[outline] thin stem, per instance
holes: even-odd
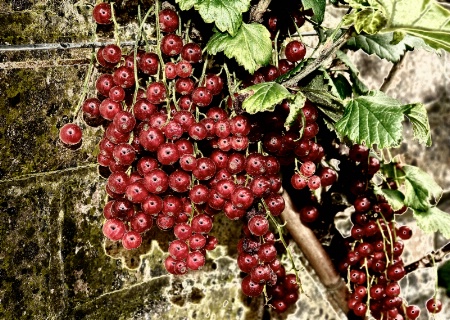
[[[93,49],[91,54],[91,58],[88,70],[86,74],[83,86],[83,89],[78,102],[75,115],[74,117],[75,119],[78,115],[80,111],[88,90],[88,85],[94,68],[95,54],[95,50]]]
[[[114,36],[116,44],[117,45],[121,44],[120,43],[119,34],[119,26],[116,20],[115,15],[114,7],[114,3],[111,3],[111,11],[112,19],[114,26]]]
[[[437,263],[444,261],[444,259],[449,253],[450,255],[450,242],[449,242],[437,250],[429,253],[424,256],[416,261],[404,267],[407,274],[414,271],[418,269],[432,267]]]
[[[304,293],[304,292],[299,274],[298,275],[298,270],[295,265],[291,250],[288,246],[285,240],[283,235],[282,228],[285,225],[280,225],[271,213],[264,200],[261,200],[262,203],[268,216],[277,229],[279,238],[283,245],[286,250],[286,252],[290,261],[296,277],[297,282],[299,285],[301,292]]]
[[[405,52],[398,62],[394,63],[391,69],[386,77],[383,82],[380,88],[380,91],[386,92],[388,90],[392,83],[395,77],[402,68],[403,68],[404,64],[404,60],[407,54],[407,52]]]

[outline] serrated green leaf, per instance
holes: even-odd
[[[400,103],[396,100],[379,91],[374,91],[371,95],[361,96],[348,102],[343,116],[336,124],[336,130],[343,136],[347,136],[352,142],[361,144],[364,143],[369,146],[377,143],[378,148],[392,147],[400,145],[402,134],[403,109]]]
[[[242,13],[248,11],[250,4],[250,0],[203,0],[196,4],[194,9],[198,10],[204,21],[208,23],[214,22],[217,28],[222,32],[229,32],[233,36],[236,34],[242,22]]]
[[[298,117],[300,113],[301,113],[306,101],[306,97],[300,92],[298,92],[294,95],[292,95],[288,98],[290,102],[289,107],[289,114],[285,121],[285,126],[287,130],[289,129]]]
[[[269,63],[272,56],[272,42],[270,38],[270,33],[263,25],[255,23],[250,24],[242,23],[241,26],[234,37],[227,33],[217,32],[211,37],[206,46],[209,53],[214,55],[224,50],[225,55],[230,58],[235,58],[237,62],[252,74],[258,68]]]
[[[203,0],[176,0],[176,4],[177,2],[181,10],[188,10],[192,8],[194,6],[202,1]]]
[[[410,105],[405,106],[405,110],[404,114],[410,121],[412,123],[414,136],[419,142],[427,146],[431,146],[432,143],[431,138],[431,134],[430,127],[428,119],[427,112],[424,105],[420,103],[416,104]]]
[[[397,31],[402,31],[414,36],[422,38],[427,44],[436,49],[441,48],[450,52],[450,11],[446,9],[435,1],[431,0],[415,0],[412,4],[411,0],[379,0],[379,2],[384,8],[388,21],[384,31],[388,32]]]
[[[407,34],[399,43],[393,45],[394,33],[382,33],[384,34],[368,35],[358,35],[349,39],[346,45],[355,50],[360,49],[370,55],[375,54],[379,57],[387,60],[391,62],[397,62],[405,52],[419,47],[425,49],[429,48],[421,39]]]
[[[424,211],[417,210],[413,210],[413,215],[416,220],[419,227],[424,231],[428,233],[434,233],[438,231],[446,238],[450,238],[450,214],[443,211],[436,207],[431,207]]]
[[[302,3],[304,10],[312,9],[314,14],[312,18],[315,21],[319,24],[323,22],[325,11],[326,5],[326,1],[324,0],[302,0]]]
[[[409,165],[403,165],[402,170],[405,174],[404,178],[405,188],[405,205],[416,210],[425,211],[440,200],[443,190],[434,180],[429,174],[417,167]],[[433,204],[429,202],[433,200]]]
[[[369,34],[374,34],[380,31],[386,24],[387,20],[383,12],[379,10],[373,10],[373,8],[368,8],[358,12],[355,17],[354,22],[354,26],[357,33],[361,33],[363,31]]]
[[[254,114],[259,112],[268,111],[273,111],[276,105],[280,103],[285,99],[290,96],[289,92],[286,88],[279,84],[275,82],[264,82],[246,88],[240,91],[238,95],[250,95],[243,101],[242,107],[247,113]]]
[[[386,189],[382,189],[378,187],[374,187],[374,192],[376,195],[380,195],[384,197],[388,203],[392,208],[395,211],[399,210],[405,206],[404,201],[405,195],[404,197],[403,193],[398,190]]]

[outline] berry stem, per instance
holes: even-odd
[[[114,8],[114,2],[112,2],[111,5],[111,16],[114,26],[114,37],[116,45],[120,46],[119,30],[119,26],[116,20]]]
[[[299,274],[298,275],[298,270],[296,266],[293,258],[291,249],[288,246],[284,238],[282,229],[285,225],[286,227],[286,222],[282,225],[280,225],[276,219],[273,216],[264,200],[263,198],[261,201],[265,209],[267,215],[275,226],[277,230],[279,238],[283,245],[286,250],[287,254],[292,266],[292,270],[294,271],[296,278],[298,285],[299,283],[300,290],[303,294],[304,292]]]
[[[164,61],[162,57],[161,49],[159,45],[157,45],[156,48],[157,53],[160,63],[160,68],[162,76],[162,80],[165,86],[167,87],[165,72],[165,65]],[[156,23],[157,39],[157,44],[161,44],[161,32],[159,23],[158,22]],[[157,21],[158,21],[159,14],[160,8],[160,4],[159,0],[158,0],[156,1],[155,2],[155,16]]]
[[[91,58],[88,70],[86,74],[83,86],[82,92],[78,101],[75,114],[74,119],[78,116],[81,109],[87,93],[88,89],[88,85],[93,72],[94,67],[95,55],[95,49],[93,49],[91,54]]]

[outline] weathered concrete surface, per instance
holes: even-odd
[[[154,229],[145,236],[144,243],[136,252],[126,252],[104,238],[101,232],[102,208],[105,202],[104,181],[97,172],[93,151],[101,137],[100,128],[84,127],[83,147],[75,151],[64,149],[58,141],[58,130],[64,123],[72,121],[89,61],[90,49],[10,52],[0,52],[0,248],[0,319],[249,319],[269,319],[264,312],[262,299],[247,299],[240,292],[240,274],[235,262],[237,237],[240,227],[219,216],[212,233],[219,238],[220,247],[209,254],[204,270],[181,277],[168,276],[162,265],[171,235]],[[0,1],[0,44],[27,44],[53,42],[85,42],[101,39],[111,39],[111,28],[97,28],[89,16],[93,1],[76,1],[20,0]],[[415,64],[413,69],[406,67],[401,82],[392,87],[391,92],[406,102],[422,101],[428,103],[435,146],[427,152],[415,143],[406,142],[402,148],[409,162],[416,160],[417,164],[433,173],[446,190],[450,188],[447,159],[450,148],[447,135],[448,121],[442,114],[448,114],[447,56],[439,57],[423,52],[415,52],[407,57]],[[325,289],[297,250],[295,257],[302,270],[302,280],[306,295],[283,316],[271,315],[273,319],[345,319],[331,307],[325,297]],[[410,302],[421,305],[431,295],[435,280],[428,270],[420,274],[425,285],[418,286],[412,277],[406,294],[411,297]],[[389,64],[380,61],[372,71],[365,67],[377,61],[359,54],[356,59],[363,76],[376,88],[389,69]],[[422,245],[421,250],[411,250],[407,258],[412,260],[433,245],[433,236],[419,236],[406,245],[412,248]],[[124,40],[129,39],[134,20],[120,31]],[[119,10],[136,2],[120,1]],[[122,19],[129,19],[124,9]]]

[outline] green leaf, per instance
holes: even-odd
[[[376,143],[379,148],[392,147],[400,145],[402,134],[403,109],[400,103],[396,100],[379,91],[376,91],[366,96],[361,96],[348,102],[343,116],[336,124],[336,129],[342,136],[346,136],[352,141],[359,144],[366,143],[369,147]]]
[[[302,3],[304,10],[312,9],[314,14],[312,18],[313,20],[319,24],[323,22],[325,11],[326,5],[326,1],[324,0],[302,0]]]
[[[258,68],[269,63],[272,56],[272,42],[270,38],[270,33],[263,25],[255,23],[249,24],[243,23],[234,37],[227,33],[217,32],[213,35],[207,44],[206,47],[209,53],[213,55],[223,51],[228,58],[235,58],[240,65],[241,65],[252,74]]]
[[[242,107],[247,113],[254,114],[259,112],[268,111],[273,111],[278,103],[290,96],[289,92],[286,88],[279,84],[275,82],[264,82],[246,88],[240,91],[238,95],[250,95],[243,101]]]
[[[369,34],[374,34],[380,31],[386,24],[387,20],[383,12],[379,10],[373,10],[372,8],[368,8],[358,12],[354,19],[354,26],[357,33],[361,33],[363,31]]]
[[[379,3],[384,7],[384,11],[388,19],[388,22],[383,31],[389,32],[396,31],[402,31],[414,36],[422,38],[427,44],[436,49],[441,48],[450,52],[450,12],[435,1],[431,0],[416,0],[412,3],[411,0],[379,0]]]
[[[176,0],[176,3],[178,3],[181,10],[188,10],[202,1],[203,0]]]
[[[306,97],[300,92],[298,92],[294,95],[292,95],[288,98],[290,102],[289,107],[289,114],[285,121],[285,126],[287,130],[288,130],[298,117],[301,112],[303,107],[304,107],[306,101]]]
[[[431,146],[432,143],[431,138],[431,134],[430,127],[428,119],[427,112],[424,105],[420,103],[416,104],[410,105],[405,106],[405,115],[413,125],[413,129],[414,137],[421,143],[427,146]]]
[[[433,205],[429,202],[431,201],[435,202],[433,204],[437,203],[441,198],[443,190],[434,180],[429,174],[417,167],[409,165],[403,165],[402,170],[405,174],[404,178],[405,180],[405,205],[413,209],[421,211],[425,211]]]
[[[376,195],[380,195],[384,197],[388,203],[392,208],[395,211],[399,210],[405,206],[404,201],[405,195],[404,197],[403,193],[398,190],[386,189],[382,189],[378,187],[374,187],[374,192]]]
[[[335,87],[338,92],[341,99],[346,99],[346,98],[351,96],[352,94],[352,87],[350,83],[344,75],[340,74],[338,74],[333,80]]]
[[[413,210],[413,215],[416,220],[419,227],[424,231],[428,233],[434,233],[438,231],[441,232],[444,237],[450,238],[450,214],[443,211],[436,207],[431,207],[424,211],[417,210]]]
[[[250,4],[250,0],[203,0],[196,4],[194,9],[198,10],[204,21],[208,23],[214,22],[217,28],[222,32],[229,32],[233,37],[237,32],[242,23],[242,13],[248,11]]]
[[[414,48],[421,47],[426,49],[428,46],[424,43],[422,39],[408,35],[405,36],[401,41],[396,44],[393,44],[394,37],[394,33],[382,33],[384,34],[366,35],[361,34],[351,38],[348,41],[346,45],[355,50],[360,49],[370,55],[375,54],[379,57],[387,60],[391,62],[397,62],[406,51],[413,50]]]
[[[355,92],[359,95],[363,95],[368,93],[369,91],[368,87],[359,79],[359,72],[355,65],[353,63],[346,54],[342,51],[338,50],[336,53],[336,57],[342,61],[349,69],[350,76],[351,80],[353,83]]]

